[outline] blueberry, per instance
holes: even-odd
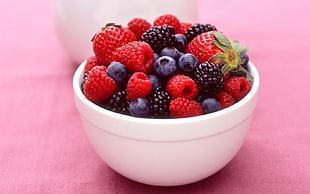
[[[129,107],[129,111],[132,116],[139,117],[146,117],[150,115],[151,109],[150,102],[145,98],[137,98],[130,102]]]
[[[159,78],[155,75],[149,75],[148,77],[152,84],[152,90],[156,90],[157,88],[162,87],[162,84]]]
[[[185,35],[181,34],[175,34],[176,42],[175,41],[175,46],[180,52],[184,51],[185,48],[187,44],[187,39]]]
[[[240,53],[239,55],[242,60],[244,60],[244,62],[240,65],[242,66],[246,69],[248,69],[249,56],[245,53]]]
[[[128,80],[128,71],[126,67],[122,63],[113,61],[114,62],[111,62],[107,69],[107,73],[110,77],[114,79],[115,82],[119,85],[125,84]]]
[[[193,72],[196,67],[197,67],[199,63],[198,64],[198,60],[193,54],[187,53],[185,54],[184,54],[179,58],[178,63],[179,68],[184,72]]]
[[[175,47],[167,47],[163,49],[160,54],[162,56],[169,56],[173,58],[177,61],[179,58],[181,54],[180,53]]]
[[[205,98],[207,99],[203,100],[202,105],[203,108],[205,113],[210,113],[215,112],[222,109],[222,107],[220,103],[217,99],[213,98]]]
[[[201,103],[207,98],[206,94],[202,93],[198,93],[196,97],[193,99],[196,101],[200,103]]]
[[[176,72],[178,67],[176,62],[172,57],[166,56],[162,56],[156,60],[154,64],[154,69],[157,74],[162,77],[166,78],[172,75]]]
[[[156,60],[161,56],[159,54],[155,53],[154,54],[154,60]]]

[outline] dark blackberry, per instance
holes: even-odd
[[[168,47],[173,47],[176,41],[175,33],[175,29],[171,26],[165,25],[161,25],[163,26],[153,26],[149,29],[142,35],[141,40],[148,43],[152,47],[153,51],[159,54],[163,48]]]
[[[120,90],[111,96],[106,102],[104,106],[106,108],[115,112],[126,114],[128,114],[129,101],[127,97],[127,95],[125,90]]]
[[[186,37],[188,42],[189,42],[197,36],[205,32],[212,31],[217,31],[216,27],[210,24],[203,24],[197,23],[195,24],[189,28],[187,30],[185,34]]]
[[[83,82],[82,80],[81,87],[82,93],[84,93],[84,84],[89,74],[89,70],[88,72],[84,73],[83,78]]]
[[[161,117],[166,118],[170,115],[169,106],[171,100],[171,96],[169,95],[167,91],[162,88],[158,88],[150,94],[148,98],[151,104],[151,112],[153,116],[158,118]]]
[[[201,91],[205,93],[208,96],[214,96],[217,92],[222,91],[224,82],[224,77],[220,67],[216,64],[209,62],[205,62],[200,64],[195,68],[194,75],[194,80]]]

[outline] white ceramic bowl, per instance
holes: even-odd
[[[192,183],[203,179],[215,173],[224,167],[236,155],[243,143],[251,122],[252,115],[256,105],[258,89],[259,89],[259,75],[257,70],[251,62],[249,63],[250,71],[254,78],[252,89],[243,99],[230,107],[210,114],[187,118],[173,119],[162,119],[140,118],[115,113],[100,107],[86,99],[81,91],[80,87],[83,77],[84,62],[80,66],[75,73],[73,80],[73,85],[76,105],[80,113],[82,122],[86,133],[94,149],[107,165],[120,174],[135,181],[147,184],[161,186],[174,186]]]

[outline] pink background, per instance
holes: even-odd
[[[310,170],[309,165],[310,161],[310,102],[309,80],[310,68],[310,27],[307,21],[310,16],[310,3],[304,0],[284,1],[259,0],[253,1],[240,0],[214,1],[198,0],[199,21],[214,24],[232,38],[237,39],[251,48],[250,58],[258,67],[261,77],[261,86],[259,99],[252,126],[242,148],[238,154],[226,167],[216,174],[202,181],[184,186],[167,188],[148,186],[131,181],[117,174],[105,165],[94,152],[87,140],[83,131],[77,110],[74,105],[71,79],[77,64],[72,63],[57,37],[53,23],[53,1],[31,0],[0,1],[0,53],[1,57],[0,94],[0,193],[113,193],[310,193]]]

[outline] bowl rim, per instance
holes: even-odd
[[[231,106],[215,112],[201,115],[197,116],[181,118],[167,118],[163,119],[159,118],[146,118],[134,117],[134,116],[117,113],[101,107],[87,99],[82,92],[81,87],[82,80],[84,73],[84,67],[86,64],[86,60],[79,65],[74,74],[73,79],[73,89],[75,94],[77,98],[94,111],[95,111],[101,114],[108,115],[117,119],[126,120],[133,122],[153,124],[175,124],[176,120],[179,123],[188,123],[195,122],[203,120],[215,118],[221,115],[228,114],[234,111],[242,106],[252,99],[258,91],[260,83],[260,78],[259,73],[257,69],[254,64],[250,60],[248,63],[249,71],[253,78],[252,87],[249,93],[239,101]]]

